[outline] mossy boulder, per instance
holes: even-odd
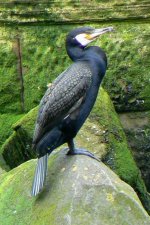
[[[81,225],[91,224],[100,225],[112,225],[112,223],[116,225],[125,224],[139,225],[143,224],[148,225],[150,224],[150,218],[142,206],[136,194],[132,188],[121,180],[107,167],[104,164],[97,161],[86,156],[67,156],[65,150],[53,153],[49,159],[47,182],[42,192],[36,197],[31,197],[30,194],[34,170],[36,165],[36,160],[32,160],[25,163],[0,177],[0,224],[6,225],[10,224],[13,225],[17,224],[22,225],[26,224],[31,225],[64,225],[68,224]]]
[[[35,157],[35,152],[33,152],[31,147],[34,128],[36,118],[38,110],[38,107],[35,107],[23,117],[14,124],[12,126],[12,133],[2,146],[1,151],[4,158],[6,162],[9,166],[11,168],[13,168],[30,159],[34,157]],[[90,117],[86,122],[81,130],[77,136],[76,141],[77,145],[82,147],[83,146],[87,148],[94,149],[94,153],[96,153],[99,158],[101,158],[105,155],[107,151],[107,147],[104,140],[105,139],[103,126],[100,125],[98,121],[94,118]],[[101,151],[98,150],[101,145]],[[104,91],[102,89],[102,96]]]
[[[107,152],[102,159],[115,173],[119,175],[120,178],[129,184],[134,188],[138,194],[143,204],[149,213],[150,213],[150,196],[148,193],[144,183],[141,177],[141,173],[138,167],[137,166],[132,154],[131,150],[127,142],[126,136],[123,129],[120,121],[117,114],[116,113],[113,105],[107,93],[102,88],[101,93],[103,95],[98,95],[97,101],[94,108],[93,109],[91,116],[93,116],[103,128],[103,132],[104,138],[102,142],[107,146]]]
[[[150,211],[150,198],[147,192],[139,170],[133,158],[127,143],[125,135],[122,128],[121,124],[115,111],[112,103],[106,91],[101,88],[100,92],[97,99],[96,103],[90,116],[80,131],[75,140],[78,147],[83,147],[91,150],[95,154],[116,172],[121,178],[132,186],[138,193],[142,202],[147,210]],[[2,147],[2,154],[7,164],[12,168],[13,168],[30,159],[35,157],[35,152],[33,152],[31,148],[34,125],[37,113],[38,107],[36,107],[20,120],[13,125],[14,132],[6,141]]]
[[[112,144],[114,147],[113,151],[115,156],[116,154],[117,145],[125,150],[116,155],[121,154],[120,159],[125,157],[125,154],[127,154],[126,159],[131,166],[127,167],[122,162],[122,167],[126,171],[126,175],[128,178],[128,174],[131,174],[131,171],[128,172],[128,168],[135,168],[135,164],[133,163],[133,159],[128,147],[125,135],[121,126],[121,124],[116,113],[113,105],[106,91],[101,88],[101,89],[98,95],[97,100],[94,107],[92,112],[84,125],[75,139],[78,146],[80,147],[84,147],[88,149],[93,149],[94,153],[96,153],[99,158],[104,159],[107,153],[109,153],[112,148]],[[12,126],[13,131],[9,138],[6,140],[1,149],[2,154],[4,157],[8,165],[12,168],[16,167],[23,162],[34,157],[35,153],[31,149],[32,140],[35,122],[37,114],[38,108],[37,106],[14,124]],[[112,158],[110,165],[114,165],[114,162]]]
[[[8,170],[8,166],[6,166],[6,164],[3,158],[2,154],[3,150],[2,146],[6,140],[10,136],[12,135],[13,131],[13,129],[11,129],[12,125],[18,120],[25,115],[23,114],[0,114],[0,167],[1,165],[4,169]]]

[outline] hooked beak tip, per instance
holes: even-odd
[[[95,29],[95,30],[92,35],[92,39],[93,37],[94,39],[107,32],[111,32],[115,30],[114,29],[113,27],[105,27],[107,28]]]
[[[110,32],[115,30],[114,29],[113,27],[112,27],[110,27],[108,28]]]
[[[102,31],[102,32],[106,33],[104,32],[110,32],[114,31],[114,28],[112,27],[105,27],[107,28],[103,28]]]
[[[109,27],[109,31],[112,32],[116,30],[112,27]]]

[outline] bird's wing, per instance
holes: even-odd
[[[33,139],[33,143],[37,143],[42,137],[45,132],[47,127],[51,128],[58,123],[69,114],[69,111],[73,112],[73,109],[79,108],[79,107],[84,99],[92,81],[92,74],[90,68],[87,63],[79,62],[74,64],[70,67],[54,81],[54,83],[49,87],[41,101],[39,113],[37,119],[34,135]]]

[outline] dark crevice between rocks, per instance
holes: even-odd
[[[150,193],[150,131],[149,116],[149,112],[139,112],[135,113],[126,113],[120,114],[121,121],[125,131],[129,145],[130,146],[135,160],[141,172],[143,178],[147,187],[147,189]]]
[[[150,193],[150,128],[146,127],[143,129],[137,129],[137,131],[126,131],[126,133],[129,144],[131,147],[134,157],[135,160],[141,172],[143,178],[147,187],[147,189]]]
[[[134,112],[130,113],[125,113],[119,114],[127,139],[128,143],[130,147],[135,161],[141,173],[141,176],[144,181],[145,184],[148,192],[150,193],[150,125],[149,118],[150,113],[148,112],[140,112],[132,113]],[[141,196],[141,200],[142,202],[144,198],[145,209],[146,208],[150,207],[150,203],[148,199],[150,195],[150,194],[146,195],[144,193],[144,195],[140,193],[140,188],[138,191],[137,186],[134,186],[134,188],[138,194],[140,196]],[[137,179],[138,181],[138,176]]]

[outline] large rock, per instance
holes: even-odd
[[[120,178],[126,182],[134,188],[137,192],[144,206],[149,213],[150,211],[150,197],[146,189],[139,170],[134,160],[127,143],[126,138],[117,115],[114,109],[114,107],[107,92],[101,88],[100,93],[97,98],[97,100],[89,118],[81,129],[76,138],[76,145],[79,147],[83,147],[89,149],[108,165],[110,166],[112,170],[118,174]],[[31,146],[34,127],[35,120],[37,113],[37,107],[32,110],[16,123],[12,126],[14,130],[12,134],[5,142],[2,147],[1,151],[4,158],[7,164],[12,168],[13,168],[30,159],[34,157],[36,153],[31,150]],[[0,162],[0,166],[5,169],[4,165]]]
[[[14,225],[18,224],[39,225],[43,224],[46,225],[88,225],[110,225],[114,224],[117,225],[126,224],[139,225],[143,224],[148,225],[150,224],[150,218],[142,206],[137,196],[131,187],[122,181],[108,168],[104,164],[85,156],[66,156],[66,151],[64,150],[53,154],[50,158],[49,163],[47,181],[43,192],[36,197],[31,197],[30,193],[36,160],[32,160],[27,162],[7,173],[8,174],[1,175],[0,184],[0,224],[5,225]]]

